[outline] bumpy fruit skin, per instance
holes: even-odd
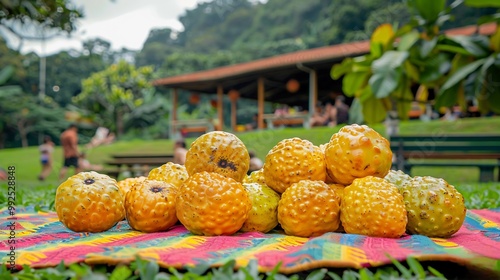
[[[343,194],[345,187],[344,185],[338,184],[328,184],[328,185],[337,195],[339,197],[340,205],[342,205]],[[340,223],[338,229],[334,232],[338,232],[342,233],[345,232],[345,231],[341,222]]]
[[[255,171],[254,171],[249,175],[248,175],[243,179],[243,183],[257,183],[262,185],[266,185],[263,168],[260,169]]]
[[[383,178],[387,180],[387,181],[393,184],[399,189],[400,189],[405,185],[410,183],[412,179],[412,177],[400,170],[394,171],[396,170],[390,170],[388,174]]]
[[[204,171],[209,172],[214,172],[236,180],[241,183],[249,168],[250,161],[250,157],[247,149],[243,142],[235,135],[227,132],[219,131],[213,131],[204,134],[196,139],[188,150],[186,156],[185,166],[190,177],[196,173]]]
[[[81,172],[68,178],[68,179],[58,186],[55,199],[55,208],[60,221],[69,229],[76,232],[100,232],[105,231],[111,228],[118,222],[124,218],[125,214],[123,203],[124,199],[117,185],[116,180],[104,174],[91,171],[89,172]]]
[[[386,176],[390,169],[392,164],[392,150],[391,152],[389,141],[374,130],[365,125],[361,125],[354,124],[342,127],[338,133],[333,134],[325,150],[325,158],[328,175],[333,182],[345,185],[351,184],[354,179],[369,176],[374,176],[382,178]]]
[[[126,195],[135,184],[145,181],[147,177],[143,176],[138,176],[140,177],[133,177],[124,179],[117,182],[117,185],[121,192],[124,199],[124,204]]]
[[[247,219],[244,223],[240,231],[245,232],[257,231],[259,232],[266,233],[275,228],[278,224],[277,212],[278,210],[278,204],[280,200],[280,195],[270,188],[268,186],[257,183],[243,183],[243,186],[247,192],[251,200],[252,206]]]
[[[408,214],[408,220],[407,231],[411,234],[419,234],[431,237],[439,237],[444,238],[449,237],[458,231],[463,224],[466,214],[466,208],[462,194],[455,189],[455,187],[449,184],[443,179],[426,176],[423,177],[417,176],[408,184],[403,186],[399,191],[402,193]]]
[[[282,140],[269,151],[265,159],[264,168],[264,176],[266,184],[278,193],[282,193],[291,185],[302,180],[314,180],[325,181],[326,175],[326,171],[324,155],[320,148],[314,145],[309,141],[295,137]]]
[[[163,181],[169,183],[178,188],[186,181],[189,176],[185,166],[184,165],[176,164],[172,162],[168,162],[156,168],[154,168],[148,173],[147,179],[152,180],[156,180]]]
[[[341,206],[341,221],[346,233],[359,234],[375,237],[398,238],[405,233],[407,222],[407,214],[402,196],[394,185],[381,178],[372,176],[355,179],[351,185],[347,186],[344,190]]]
[[[330,184],[335,184],[335,183],[328,173],[329,172],[326,172],[325,181],[325,183]],[[324,157],[326,157],[325,155],[325,151],[328,144],[329,143],[324,143],[319,146],[320,149],[324,155]],[[325,167],[326,165],[326,158],[325,160]]]
[[[177,193],[177,187],[167,182],[147,179],[133,186],[126,196],[125,203],[126,218],[129,224],[133,229],[144,232],[154,232],[165,231],[174,225],[178,220],[176,216],[175,200]]]
[[[338,229],[339,223],[340,200],[335,191],[322,181],[303,180],[293,184],[285,190],[281,197],[278,208],[278,220],[286,234],[302,237],[307,237],[318,236],[328,232],[332,232]]]
[[[240,229],[248,217],[248,214],[252,206],[250,198],[241,183],[217,173],[204,171],[196,173],[188,178],[179,190],[176,200],[176,211],[179,221],[190,231],[194,234],[199,235],[213,236],[220,235],[232,235]]]

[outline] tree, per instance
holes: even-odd
[[[0,148],[5,147],[5,134],[9,131],[16,131],[19,135],[22,147],[28,147],[28,135],[31,133],[40,133],[56,135],[65,125],[63,110],[47,96],[41,101],[33,95],[27,94],[22,92],[21,87],[14,85],[9,86],[0,86],[0,110],[2,113],[0,116]],[[0,85],[5,84],[6,80],[11,76],[14,70],[14,66],[7,66],[0,71]]]
[[[56,1],[46,0],[3,0],[0,9],[0,28],[22,39],[43,39],[39,36],[26,34],[27,29],[26,26],[35,26],[40,27],[46,30],[53,30],[59,32],[72,33],[76,28],[76,20],[84,16],[82,11],[72,6],[69,0],[60,0]]]
[[[154,70],[150,67],[137,68],[123,60],[102,71],[93,74],[82,82],[82,92],[76,96],[73,100],[75,104],[94,116],[96,122],[115,131],[118,137],[124,133],[125,129],[125,120],[129,114],[144,103],[145,92],[153,86],[149,83]]]

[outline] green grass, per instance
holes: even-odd
[[[247,266],[236,269],[234,261],[229,261],[220,267],[214,268],[207,266],[190,267],[185,270],[178,270],[174,268],[163,269],[155,262],[137,258],[129,266],[121,265],[114,267],[102,265],[71,264],[68,268],[62,263],[53,268],[35,269],[25,266],[22,271],[12,275],[4,266],[0,267],[0,279],[98,279],[131,280],[139,279],[152,280],[168,279],[205,280],[231,279],[252,280],[258,280],[262,279],[271,280],[304,279],[311,280],[315,279],[370,280],[425,279],[429,280],[446,279],[448,275],[443,274],[427,263],[423,264],[410,256],[406,262],[401,263],[391,258],[392,265],[372,270],[365,268],[357,271],[347,270],[340,272],[324,268],[288,275],[278,273],[279,265],[271,271],[263,273],[258,271],[256,260],[251,260]],[[453,267],[457,270],[457,266],[449,265],[448,268]],[[452,276],[459,275],[456,270]],[[459,274],[462,270],[458,268]]]

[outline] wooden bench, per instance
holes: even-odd
[[[116,154],[118,155],[113,155],[111,160],[105,162],[106,165],[111,166],[101,171],[103,173],[107,174],[112,177],[116,179],[124,172],[130,172],[131,174],[135,174],[139,172],[145,173],[150,171],[152,168],[160,166],[168,162],[173,161],[173,154]]]
[[[494,169],[500,166],[500,135],[434,135],[402,136],[390,136],[391,149],[396,158],[393,164],[393,168],[401,170],[410,175],[412,167],[435,167],[439,166],[460,167],[478,167],[480,171],[480,176],[479,180],[482,182],[494,181]],[[498,180],[500,181],[500,170]]]
[[[301,125],[306,128],[310,127],[309,126],[309,115],[305,113],[294,113],[296,114],[285,115],[265,114],[264,113],[263,118],[266,123],[268,129],[272,129],[276,127],[282,126]]]
[[[201,134],[209,132],[214,130],[214,125],[210,120],[206,119],[196,119],[192,120],[175,120],[171,122],[172,130],[174,134],[176,131],[180,131],[182,134],[197,133],[201,133]]]

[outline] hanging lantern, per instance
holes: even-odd
[[[290,79],[286,84],[286,88],[289,92],[294,93],[298,91],[300,87],[300,83],[296,80],[294,79]]]
[[[218,103],[217,100],[213,99],[210,100],[210,106],[211,104],[212,108],[217,108]]]
[[[232,102],[236,102],[239,99],[240,95],[238,91],[233,89],[231,90],[230,90],[228,94],[229,98]]]
[[[190,95],[189,99],[189,103],[195,105],[199,104],[200,100],[201,99],[199,94],[196,94],[194,93]]]

